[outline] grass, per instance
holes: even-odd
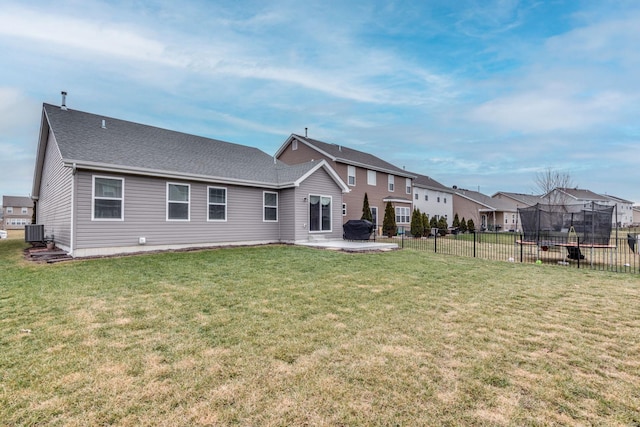
[[[293,426],[300,425],[640,425],[640,279],[636,276],[461,258],[409,250],[384,253],[352,254],[288,246],[241,248],[81,261],[50,265],[28,263],[21,258],[22,241],[0,241],[0,425],[164,425],[168,426],[221,425]]]

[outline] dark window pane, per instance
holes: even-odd
[[[275,193],[264,193],[264,205],[273,207],[277,206],[277,194]]]
[[[189,201],[189,187],[185,185],[181,185],[169,184],[169,201],[182,201],[186,202]]]
[[[103,178],[95,178],[95,197],[99,197],[122,198],[122,180]]]
[[[277,219],[277,208],[265,207],[265,220],[270,221],[276,221]]]
[[[209,205],[209,219],[212,220],[225,220],[225,206],[223,205]]]
[[[224,189],[220,189],[210,188],[209,191],[209,203],[213,203],[224,204],[226,203],[226,190]]]
[[[96,199],[94,209],[94,217],[101,219],[120,219],[122,216],[122,202],[119,200],[110,200]]]
[[[188,219],[188,212],[189,208],[188,204],[184,203],[169,203],[169,219]]]

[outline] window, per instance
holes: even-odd
[[[376,171],[370,170],[368,170],[367,173],[367,181],[368,185],[372,185],[373,186],[377,185],[376,182],[376,175],[377,175]]]
[[[226,188],[208,187],[208,221],[226,221],[227,217],[227,195]]]
[[[21,213],[23,214],[27,214],[28,212],[28,208],[24,207],[21,208]]]
[[[298,149],[298,142],[295,138],[292,142],[292,150],[294,151]]]
[[[406,194],[411,194],[411,180],[410,178],[406,178],[405,183],[406,181]]]
[[[429,195],[425,194],[425,201],[428,201],[428,196]]]
[[[190,220],[190,185],[184,184],[167,183],[167,220],[188,221]]]
[[[342,206],[342,215],[345,216],[347,215],[347,207],[346,203],[343,203]]]
[[[396,207],[395,210],[396,218],[396,222],[399,223],[409,223],[410,221],[410,212],[409,214],[410,209],[407,207]]]
[[[264,202],[263,207],[263,221],[275,222],[278,221],[278,194],[273,192],[266,192],[266,190],[263,194],[263,198]]]
[[[443,201],[444,199],[444,204],[448,203],[447,202],[447,198],[445,196],[444,198]]]
[[[309,200],[309,230],[322,232],[331,231],[332,217],[331,212],[332,200],[331,196],[310,195]]]
[[[356,168],[353,166],[348,166],[348,185],[353,186],[357,185],[356,184]]]
[[[394,177],[393,175],[389,175],[388,178],[388,190],[391,192],[395,191],[394,190]]]
[[[124,214],[123,203],[124,197],[124,179],[120,178],[114,178],[97,176],[93,176],[93,190],[92,213],[92,220],[124,220]]]
[[[7,207],[6,209],[6,213],[11,214],[13,213],[13,207]]]
[[[419,200],[419,194],[417,193],[415,193],[415,200]]]
[[[438,195],[437,200],[437,202],[440,203],[440,198]]]

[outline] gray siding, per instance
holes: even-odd
[[[302,196],[298,197],[298,195],[297,188],[289,188],[281,191],[279,196],[280,216],[280,240],[286,242],[292,242],[296,240],[296,212],[295,207],[297,203],[302,202]],[[298,202],[298,198],[301,200]]]
[[[72,169],[63,167],[61,156],[54,137],[53,133],[49,133],[42,172],[40,194],[37,204],[36,222],[44,225],[45,236],[54,238],[56,245],[66,250],[71,250],[72,186]]]
[[[138,246],[139,237],[145,237],[147,246],[224,244],[238,242],[279,241],[280,222],[263,222],[263,189],[219,184],[169,180],[176,183],[190,184],[190,221],[166,221],[166,190],[167,180],[158,178],[102,173],[95,173],[95,175],[124,178],[124,221],[92,221],[92,172],[82,171],[77,174],[77,238],[76,245],[77,249],[116,247],[133,247]],[[227,222],[207,221],[207,185],[227,188]],[[282,218],[283,211],[281,203],[279,209],[279,219]]]

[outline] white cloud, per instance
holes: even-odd
[[[0,17],[0,33],[8,38],[35,41],[24,45],[26,49],[39,51],[46,55],[64,55],[94,64],[95,57],[101,57],[113,68],[113,61],[122,61],[140,77],[152,74],[134,64],[148,64],[148,68],[160,66],[172,68],[180,72],[194,72],[207,76],[222,76],[229,79],[251,79],[268,81],[314,91],[320,94],[363,103],[402,105],[417,105],[436,102],[446,96],[454,86],[446,76],[430,72],[421,66],[406,61],[389,50],[383,50],[362,45],[346,31],[334,31],[329,34],[323,33],[322,40],[316,40],[320,35],[308,28],[296,24],[293,39],[313,41],[315,48],[310,52],[297,42],[286,46],[280,36],[253,38],[244,33],[247,27],[259,27],[268,32],[270,26],[283,26],[283,17],[272,11],[248,17],[245,21],[213,20],[224,24],[214,39],[207,39],[206,43],[186,32],[177,33],[175,29],[168,29],[164,32],[121,22],[111,22],[90,16],[80,18],[53,14],[18,6],[7,9]]]
[[[503,131],[516,131],[528,133],[543,133],[555,131],[578,131],[583,132],[610,122],[617,113],[625,108],[628,100],[624,94],[604,91],[590,96],[581,94],[561,93],[548,89],[534,92],[523,92],[489,101],[476,108],[472,113],[472,118],[481,122],[490,124]]]
[[[6,37],[11,37],[34,40],[45,46],[53,44],[103,55],[154,62],[169,65],[178,65],[179,61],[169,55],[166,50],[166,46],[156,40],[142,35],[124,25],[103,22],[91,19],[81,19],[48,13],[44,13],[25,8],[12,7],[5,9],[4,13],[0,15],[0,33]]]

